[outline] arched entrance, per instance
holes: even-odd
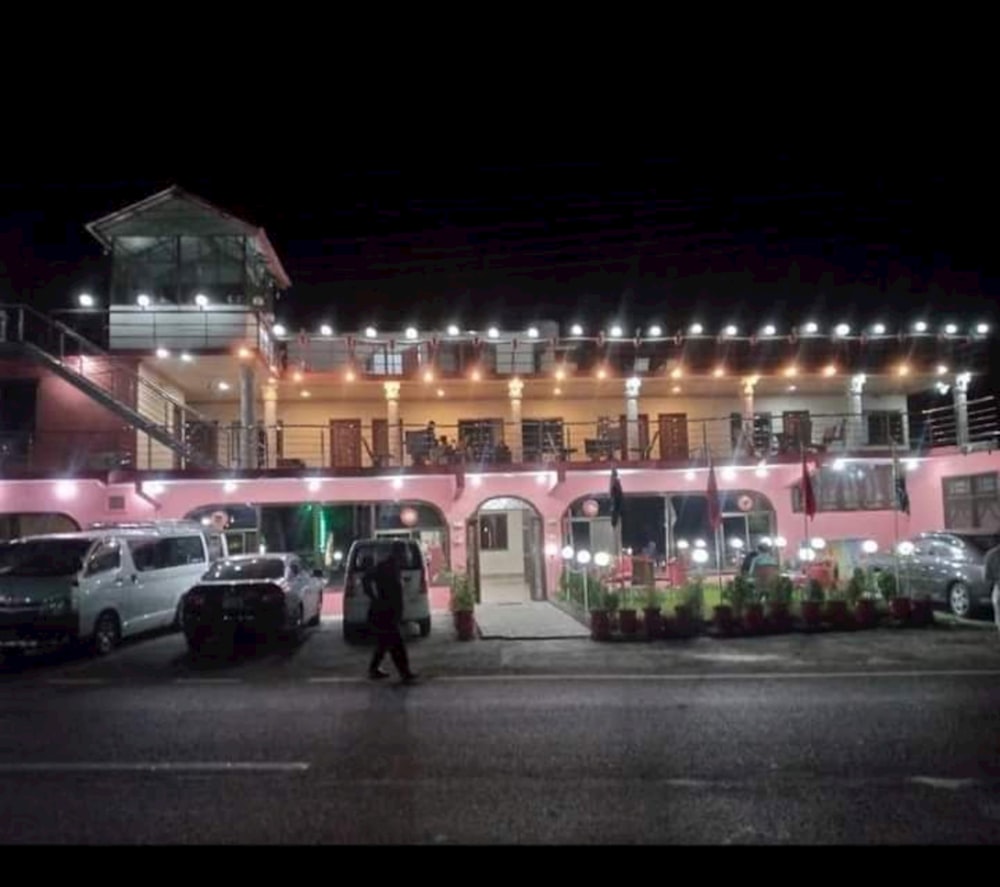
[[[494,497],[481,503],[472,517],[467,521],[466,539],[469,575],[475,579],[477,601],[484,604],[511,604],[546,600],[544,552],[544,522],[538,510],[529,501],[515,497]]]

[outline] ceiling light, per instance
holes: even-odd
[[[776,333],[776,326],[768,324],[770,325],[765,326],[762,333],[766,336],[774,336]]]
[[[831,364],[824,368],[823,375],[829,377],[836,375],[837,371],[836,365]]]
[[[986,323],[981,323],[977,325],[976,330],[977,334],[982,335],[986,335],[989,331],[989,327]]]
[[[604,380],[607,376],[607,372],[604,368],[600,368],[597,372],[597,378]]]
[[[675,379],[679,379],[682,377],[683,373],[682,369],[679,367],[675,367],[671,372],[671,378]]]
[[[408,327],[405,331],[405,337],[409,340],[413,340],[417,338],[418,332],[415,327]]]
[[[818,333],[818,324],[814,322],[808,322],[804,327],[804,333],[812,335]]]
[[[679,394],[683,391],[682,390],[680,386],[673,386],[671,390],[673,394]]]
[[[356,377],[356,374],[353,369],[348,369],[345,375],[346,381],[351,382],[355,381]]]
[[[149,306],[151,302],[150,297],[146,294],[142,293],[137,296],[137,304],[141,307],[145,308]]]
[[[487,334],[490,339],[497,339],[499,336],[499,330],[495,327],[490,327]]]
[[[662,328],[658,325],[654,325],[649,328],[648,333],[650,337],[657,338],[662,336]]]
[[[958,326],[952,323],[946,325],[945,330],[946,335],[955,335],[958,331]]]
[[[713,375],[717,378],[723,377],[725,375],[725,371],[724,367],[719,366],[713,371]]]
[[[368,326],[365,332],[367,338],[376,338],[377,334],[376,328],[372,326]]]
[[[450,324],[447,329],[447,334],[450,336],[458,336],[460,333],[460,328],[454,324]]]
[[[156,350],[156,356],[161,359],[170,358],[170,351],[163,347],[158,347]]]
[[[528,337],[534,339],[538,338],[539,332],[536,327],[529,327],[527,332]]]
[[[562,391],[560,387],[556,387],[553,392],[554,395],[557,396],[561,395]]]
[[[704,330],[703,326],[698,323],[694,323],[690,328],[690,334],[695,336],[702,335]]]
[[[301,382],[303,379],[303,373],[299,371],[296,371],[293,376],[294,382]]]
[[[321,485],[321,481],[313,479],[308,482],[308,488],[310,492],[319,492]]]
[[[309,398],[311,395],[309,391],[308,390],[304,390],[300,392],[300,396],[303,398]]]
[[[192,362],[194,357],[189,353],[186,352],[181,354],[181,360],[185,362]]]
[[[735,325],[728,325],[724,330],[724,334],[731,337],[737,335],[738,330]]]
[[[619,325],[615,325],[611,327],[610,332],[611,337],[616,338],[620,338],[623,334],[623,328]]]
[[[280,324],[273,325],[273,332],[275,336],[280,337],[285,336],[287,331],[284,325]]]
[[[874,334],[880,336],[886,334],[886,328],[884,324],[879,323],[874,325],[872,330]]]
[[[789,377],[793,377],[797,375],[797,367],[793,365],[786,368],[785,372],[785,376]]]
[[[228,382],[224,381],[220,381],[216,384],[219,391],[226,391],[230,390],[230,386]]]
[[[937,375],[946,375],[948,371],[948,366],[941,364],[943,365],[938,365],[937,370]]]
[[[481,380],[481,373],[478,369],[471,371],[471,377],[472,381],[476,381],[477,382]]]
[[[328,324],[323,324],[320,328],[321,335],[326,336],[332,336],[333,332],[332,327]]]
[[[901,364],[898,369],[898,375],[905,376],[909,374],[910,370],[909,366],[905,364]]]
[[[439,398],[443,398],[445,396],[445,392],[442,388],[438,388],[436,393]]]
[[[583,336],[583,330],[582,326],[578,324],[574,324],[571,328],[571,335],[576,336]]]
[[[842,337],[847,336],[850,332],[850,326],[845,323],[841,323],[836,326],[835,331],[835,335]]]
[[[87,293],[83,293],[78,296],[79,306],[87,308],[93,307],[95,301],[93,296]]]
[[[229,493],[235,492],[237,488],[237,484],[232,481],[227,481],[224,485],[224,492]]]
[[[921,333],[926,332],[928,324],[923,321],[919,321],[914,324],[914,328],[916,332]]]
[[[787,390],[790,392],[794,392],[797,390],[797,386],[793,384],[788,386]]]
[[[731,481],[735,480],[736,476],[736,470],[730,467],[722,469],[722,478],[727,481]]]
[[[434,381],[434,375],[432,371],[429,370],[424,372],[423,378],[426,383],[430,383]]]
[[[207,307],[209,303],[208,297],[204,293],[200,293],[195,296],[195,302],[197,306],[203,309]]]
[[[246,359],[252,356],[251,350],[245,346],[241,346],[237,351],[238,357],[242,359]]]

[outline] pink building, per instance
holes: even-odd
[[[545,599],[557,589],[565,553],[613,554],[621,547],[650,554],[664,577],[703,546],[710,570],[734,568],[747,548],[767,536],[794,562],[802,549],[828,551],[846,569],[860,557],[866,540],[884,549],[910,534],[944,528],[1000,531],[998,427],[994,397],[974,390],[991,332],[982,318],[961,318],[933,328],[917,317],[887,329],[819,328],[808,318],[746,330],[693,317],[673,326],[623,330],[612,320],[602,331],[542,321],[516,329],[438,329],[286,330],[275,313],[276,296],[291,285],[263,231],[177,189],[171,189],[87,226],[112,256],[111,289],[56,319],[22,306],[3,306],[0,325],[0,538],[99,521],[189,517],[224,521],[234,550],[292,548],[327,565],[335,581],[349,542],[366,535],[408,534],[423,541],[434,572],[467,568],[476,572],[482,600]],[[715,465],[724,518],[718,535],[708,527],[708,459]],[[626,501],[620,534],[611,527],[608,492],[611,469],[618,470]],[[818,512],[811,521],[800,511],[803,463],[816,493]],[[905,478],[910,512],[897,511],[897,478]],[[924,406],[928,392],[938,394],[937,407]]]

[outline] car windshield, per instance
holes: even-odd
[[[1000,545],[1000,535],[982,534],[971,534],[969,535],[961,535],[957,537],[970,547],[984,554],[991,549]]]
[[[37,577],[48,577],[74,575],[82,569],[85,556],[95,540],[86,538],[73,538],[71,539],[40,539],[19,541],[11,544],[9,549],[0,554],[0,575],[6,576]]]
[[[419,548],[413,543],[387,541],[358,544],[354,557],[352,567],[357,570],[366,570],[386,557],[392,555],[395,551],[402,559],[401,568],[406,569],[419,568],[422,564],[422,558]]]
[[[283,560],[276,558],[254,558],[239,560],[227,560],[217,563],[205,574],[204,579],[211,581],[258,580],[279,579],[285,576],[285,564]]]

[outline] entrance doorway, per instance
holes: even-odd
[[[544,559],[544,528],[541,514],[526,500],[510,497],[497,497],[482,503],[476,513],[467,523],[467,569],[475,584],[477,602],[488,604],[513,604],[546,599]]]

